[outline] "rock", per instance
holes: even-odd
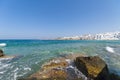
[[[46,79],[51,80],[57,79],[62,80],[66,80],[67,78],[67,73],[64,69],[68,66],[67,60],[66,62],[64,58],[60,58],[58,59],[54,59],[48,63],[44,64],[41,69],[41,70],[34,74],[29,77],[28,79],[45,80],[43,79],[48,80]]]
[[[109,74],[108,68],[107,65],[100,57],[96,56],[87,56],[76,54],[78,55],[74,54],[76,55],[73,54],[69,54],[71,55],[64,56],[50,60],[50,62],[44,64],[39,71],[38,71],[27,78],[22,78],[17,80],[120,80],[120,78],[117,76],[113,74]]]
[[[3,49],[2,51],[0,48],[0,57],[3,57],[4,55]]]
[[[77,57],[74,61],[75,64],[78,69],[85,75],[89,78],[95,80],[110,80],[108,68],[106,64],[100,57],[96,56],[92,57],[91,56],[89,57]]]
[[[71,55],[67,56],[56,58],[52,60],[48,63],[45,63],[38,72],[37,72],[33,74],[29,77],[25,79],[18,79],[21,80],[84,80],[82,78],[78,78],[78,77],[73,68],[69,68],[70,64],[71,66],[71,61],[69,61],[74,59],[72,58],[76,59],[75,58],[74,56],[77,56],[75,55],[73,56],[73,55],[69,56]]]
[[[120,76],[119,76],[115,74],[111,73],[110,75],[110,79],[113,80],[120,80]]]
[[[0,49],[0,58],[16,58],[18,56],[9,56],[4,54],[3,50]]]

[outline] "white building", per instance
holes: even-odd
[[[102,33],[93,35],[89,34],[78,36],[68,37],[63,37],[58,39],[61,40],[120,40],[120,32],[109,32],[107,33]]]

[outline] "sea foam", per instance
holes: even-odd
[[[108,46],[107,45],[106,50],[111,53],[115,53],[114,48]]]
[[[0,43],[0,47],[4,47],[8,45],[5,43]]]

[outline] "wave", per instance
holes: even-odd
[[[106,46],[106,50],[111,53],[115,53],[114,48],[110,47],[111,46]]]
[[[4,47],[8,45],[5,43],[0,43],[0,47]]]
[[[1,65],[0,70],[9,66],[10,65],[9,62],[13,59],[11,58],[0,58],[0,67]]]

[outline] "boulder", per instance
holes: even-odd
[[[109,74],[108,68],[106,63],[99,57],[98,56],[94,56],[78,55],[80,54],[76,55],[77,54],[73,55],[74,54],[70,55],[64,56],[50,60],[50,62],[46,63],[41,66],[40,70],[37,71],[37,72],[26,78],[21,78],[17,80],[120,80],[119,76],[117,76],[113,74]]]
[[[110,75],[110,79],[113,80],[120,80],[120,76],[116,74],[112,73]]]
[[[75,64],[78,69],[85,75],[89,78],[95,80],[110,80],[109,73],[107,65],[101,58],[97,56],[92,56],[94,57],[90,56],[88,57],[77,57],[74,61]]]
[[[50,80],[57,79],[62,80],[66,80],[67,76],[67,72],[64,70],[66,66],[67,68],[68,64],[65,60],[64,58],[58,58],[60,59],[55,59],[51,61],[48,63],[44,64],[40,70],[39,72],[38,70],[38,72],[31,75],[28,79],[32,80],[30,79],[43,80],[48,80],[46,79]]]
[[[4,55],[3,49],[2,51],[0,48],[0,57],[3,57]]]
[[[73,68],[69,68],[70,64],[71,66],[71,61],[70,60],[76,57],[71,57],[74,55],[69,56],[71,55],[63,57],[56,58],[52,60],[50,60],[50,62],[43,64],[43,65],[40,70],[33,74],[27,78],[26,79],[22,79],[22,78],[18,80],[84,80],[82,78],[78,78],[78,77],[75,72]]]

